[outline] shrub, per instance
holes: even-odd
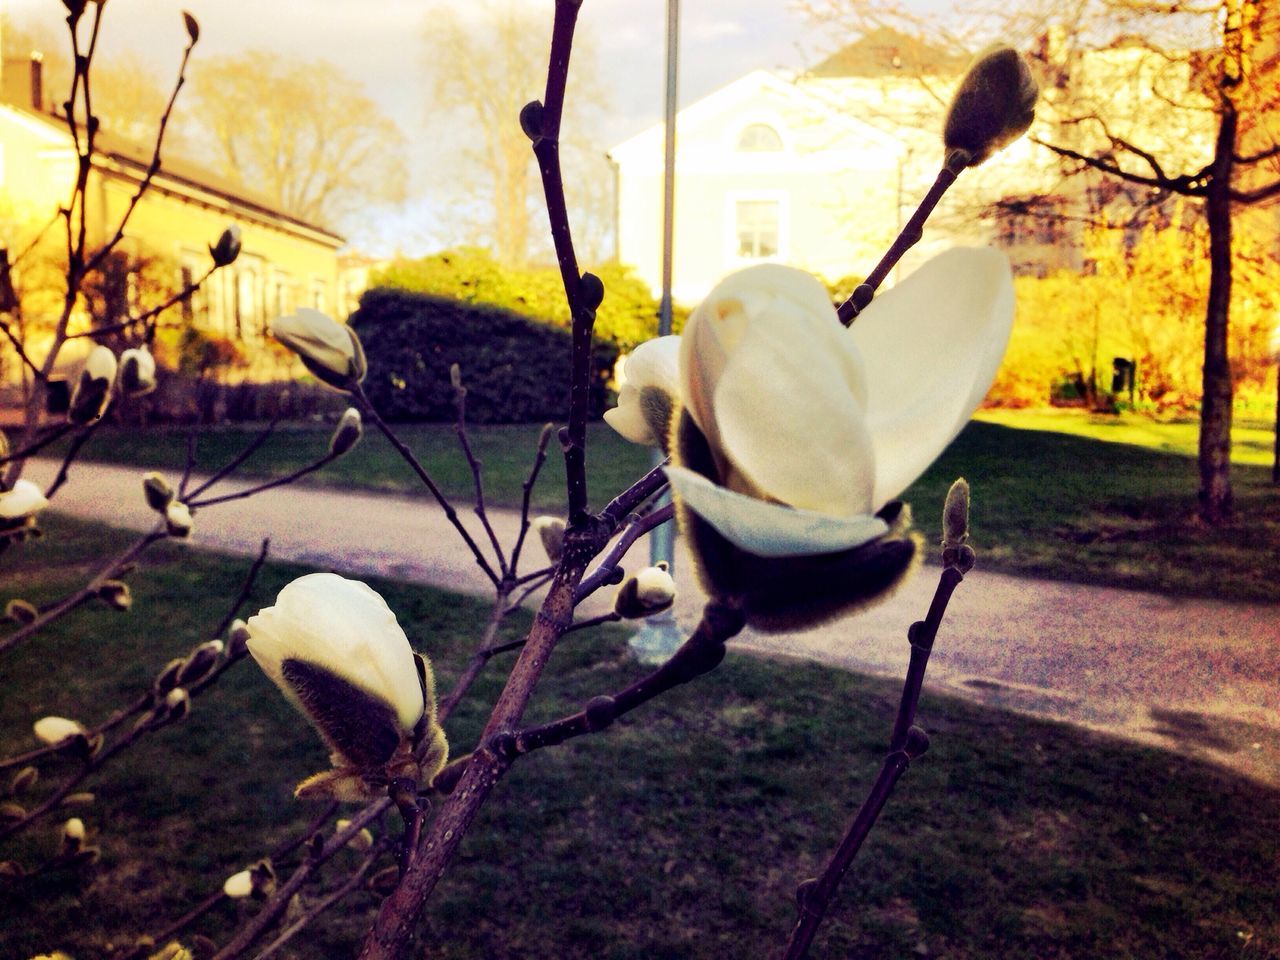
[[[376,408],[390,420],[450,421],[456,414],[450,376],[451,364],[459,364],[466,387],[468,420],[480,423],[543,421],[561,419],[568,406],[568,390],[562,370],[570,349],[570,333],[499,308],[387,288],[373,288],[362,296],[359,309],[349,318],[366,348],[370,372],[365,386]],[[594,351],[590,395],[591,416],[600,416],[610,399],[607,384],[618,355],[617,346],[598,342]]]
[[[500,265],[485,249],[464,247],[417,259],[399,259],[371,278],[371,284],[450,298],[459,301],[497,306],[568,330],[570,320],[558,267],[517,268]],[[613,262],[589,268],[603,280],[607,294],[597,313],[595,332],[599,339],[611,341],[625,350],[657,335],[659,305],[646,286],[629,267]],[[680,309],[673,318],[674,329],[678,333],[688,312]]]

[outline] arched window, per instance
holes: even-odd
[[[759,123],[753,123],[744,128],[739,137],[737,144],[737,150],[745,152],[764,152],[781,151],[783,147],[782,139],[776,130],[767,124]]]

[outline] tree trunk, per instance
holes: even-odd
[[[1238,115],[1228,98],[1223,97],[1213,165],[1207,193],[1207,214],[1210,254],[1210,281],[1206,314],[1200,435],[1199,439],[1200,513],[1206,523],[1217,525],[1228,519],[1232,511],[1230,465],[1233,388],[1228,351],[1229,316],[1232,279],[1232,224],[1230,190]]]

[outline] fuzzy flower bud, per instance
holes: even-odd
[[[372,848],[374,839],[369,829],[361,829],[351,839],[348,845],[357,851],[364,852]],[[351,821],[347,819],[338,819],[335,824],[336,832],[341,833],[351,826]]]
[[[946,498],[943,516],[943,546],[962,545],[968,538],[969,529],[968,520],[970,497],[969,485],[964,478],[959,478],[951,485]]]
[[[175,682],[180,687],[188,687],[205,678],[214,668],[224,648],[223,641],[215,639],[199,645],[182,664],[175,675]]]
[[[978,165],[1025,133],[1033,121],[1039,89],[1025,60],[1012,48],[1003,44],[993,44],[978,53],[954,95],[945,120],[943,137],[947,155],[947,167],[957,173],[965,167]]]
[[[31,602],[18,598],[9,600],[5,607],[5,617],[10,620],[23,625],[33,623],[38,616],[38,610]]]
[[[17,772],[11,780],[9,788],[11,794],[17,796],[29,790],[39,780],[39,772],[37,768],[28,765]]]
[[[53,716],[46,716],[35,722],[33,728],[36,737],[45,744],[50,746],[59,745],[77,736],[86,734],[84,727],[76,721],[65,718]]]
[[[633,619],[645,617],[662,611],[672,606],[676,593],[675,583],[669,572],[668,564],[664,561],[654,566],[644,568],[626,579],[619,589],[615,602],[615,611],[624,618]]]
[[[229,657],[238,657],[246,650],[250,635],[245,622],[240,619],[235,619],[228,630],[228,645],[227,649]]]
[[[175,497],[175,492],[164,476],[157,472],[149,472],[143,475],[144,494],[148,505],[154,511],[163,513]]]
[[[167,719],[172,722],[178,722],[185,718],[190,711],[190,695],[184,687],[175,687],[166,694],[164,704]]]
[[[553,563],[557,563],[563,558],[563,545],[566,526],[564,519],[548,516],[539,516],[533,520],[531,525],[533,529],[539,536],[546,554]]]
[[[29,480],[19,479],[14,484],[12,488],[6,491],[0,492],[0,520],[17,520],[33,516],[47,506],[49,502],[37,485]]]
[[[70,856],[78,852],[82,847],[86,832],[84,823],[79,817],[72,817],[65,822],[62,829],[61,844],[61,852],[63,856]]]
[[[363,431],[361,413],[356,408],[347,408],[340,417],[330,441],[329,448],[330,455],[336,457],[344,455],[354,448],[362,437]]]
[[[145,347],[126,349],[120,356],[118,382],[119,389],[123,396],[131,398],[145,395],[155,390],[157,383],[155,358]]]
[[[271,323],[271,332],[278,341],[297,354],[309,372],[328,385],[340,390],[350,390],[353,384],[363,380],[367,372],[367,363],[362,345],[352,329],[313,309],[300,308],[296,314],[278,318]]]
[[[241,899],[249,897],[253,893],[254,887],[253,880],[250,870],[246,869],[233,874],[226,879],[223,886],[223,894],[233,899]]]
[[[110,402],[111,389],[116,377],[118,365],[115,354],[107,347],[99,345],[90,352],[77,376],[75,385],[71,392],[67,414],[68,421],[77,425],[84,425],[97,420],[102,416]]]
[[[189,538],[192,532],[194,523],[188,505],[175,499],[165,509],[165,520],[169,535],[183,540]]]
[[[132,596],[129,586],[124,582],[117,580],[107,580],[101,584],[97,591],[98,598],[118,611],[126,611],[132,606]]]
[[[233,224],[229,226],[222,232],[216,244],[209,247],[210,254],[216,267],[225,267],[231,265],[237,258],[241,249],[241,232],[239,227]]]
[[[314,776],[298,787],[299,796],[323,796],[353,801],[378,795],[364,776],[376,774],[374,782],[394,775],[395,765],[407,761],[414,746],[430,738],[430,764],[421,750],[415,755],[424,777],[433,776],[447,759],[447,745],[435,719],[434,683],[429,664],[415,653],[383,598],[363,583],[327,572],[298,577],[281,591],[274,604],[248,619],[249,651],[264,672],[315,727],[330,748],[336,769]]]

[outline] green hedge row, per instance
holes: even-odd
[[[387,288],[368,289],[349,321],[360,336],[370,362],[366,390],[378,410],[389,420],[450,421],[456,416],[450,376],[451,364],[459,364],[467,391],[467,418],[475,423],[565,422],[568,411],[568,370],[571,343],[569,333],[500,308]],[[619,352],[616,346],[608,342],[596,344],[590,388],[591,417],[598,417],[610,402],[609,380]]]

